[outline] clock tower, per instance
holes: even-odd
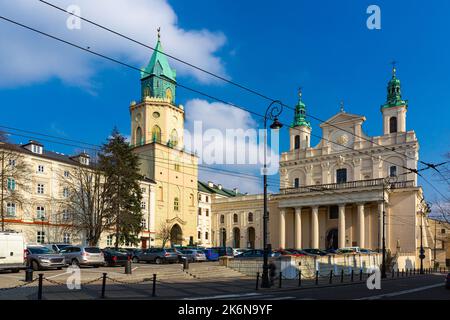
[[[184,150],[184,109],[182,105],[176,105],[176,72],[170,66],[161,44],[160,33],[158,28],[158,39],[155,49],[147,66],[141,70],[141,95],[139,103],[134,101],[130,104],[131,126],[131,143],[134,148],[134,152],[140,156],[140,170],[142,175],[156,182],[156,205],[154,209],[153,221],[150,221],[150,246],[159,245],[158,234],[163,227],[171,229],[171,244],[187,244],[197,240],[196,234],[197,224],[197,202],[198,157]]]

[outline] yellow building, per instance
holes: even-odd
[[[166,57],[163,53],[159,35],[157,45],[148,65],[141,71],[141,98],[139,104],[133,101],[130,106],[131,124],[131,141],[134,146],[134,152],[141,157],[141,173],[157,182],[156,193],[156,209],[155,220],[151,222],[155,243],[150,243],[156,245],[161,244],[162,230],[170,228],[170,243],[178,245],[194,244],[197,233],[197,213],[198,207],[197,182],[198,172],[197,168],[198,162],[197,156],[184,150],[184,113],[183,106],[175,104],[176,74],[170,67]]]

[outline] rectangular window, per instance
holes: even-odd
[[[295,178],[294,181],[294,188],[299,188],[299,178]]]
[[[144,210],[146,209],[146,202],[142,201],[144,202],[141,202],[141,209]]]
[[[37,187],[37,193],[40,194],[44,194],[44,184],[38,184]]]
[[[63,236],[63,243],[68,244],[72,243],[71,242],[71,234],[69,233],[64,233]]]
[[[9,166],[11,167],[15,167],[16,165],[16,160],[14,159],[9,159]]]
[[[329,209],[329,217],[330,221],[332,219],[338,219],[339,213],[338,209],[339,210],[338,206],[330,206]]]
[[[208,240],[209,236],[208,232],[205,232],[205,240]]]
[[[209,201],[209,196],[205,196],[206,202],[207,204]]]
[[[340,169],[336,170],[336,182],[339,183],[343,183],[347,182],[347,169],[343,168],[344,169]]]
[[[209,215],[209,209],[205,209],[205,213],[208,218]]]
[[[392,177],[396,177],[397,175],[397,166],[390,166],[389,172],[389,176]]]
[[[108,235],[106,241],[107,246],[112,246],[113,242],[113,235]]]
[[[9,203],[11,202],[7,203],[7,208],[6,212],[7,216],[12,217],[14,217],[16,213],[16,204],[14,203]]]
[[[446,233],[446,229],[441,229],[441,234],[445,234]]]
[[[202,214],[202,209],[200,208],[198,208],[198,215],[201,216]]]
[[[69,196],[69,189],[68,188],[64,188],[63,191],[63,196],[64,198],[68,198]]]
[[[70,175],[69,171],[64,171],[64,177],[69,178],[70,176]]]
[[[39,173],[44,173],[44,166],[42,165],[38,165],[38,169],[37,169]]]
[[[66,210],[65,209],[62,213],[62,220],[64,221],[68,221],[70,218],[69,212]]]
[[[174,164],[174,168],[176,172],[177,170],[179,173],[180,169],[180,165],[178,164]]]
[[[16,183],[15,179],[11,178],[8,178],[7,181],[7,189],[10,191],[14,191],[16,187]]]
[[[177,196],[174,200],[174,209],[175,211],[179,211],[179,200]]]
[[[147,228],[146,218],[145,220],[144,217],[141,221],[141,227],[145,229]]]
[[[45,232],[39,231],[37,233],[37,237],[36,242],[42,244],[46,243],[45,242]]]
[[[198,231],[198,236],[197,234],[199,240],[200,238],[201,240],[201,233],[202,232]]]
[[[45,219],[45,208],[42,206],[38,206],[36,209],[37,220],[38,219]]]

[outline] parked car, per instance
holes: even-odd
[[[127,262],[131,259],[127,251],[127,253],[126,253],[118,251],[111,249],[103,249],[102,251],[104,256],[105,262],[107,266],[125,266]]]
[[[450,289],[450,273],[448,273],[446,277],[446,289]]]
[[[237,256],[235,258],[239,259],[244,258],[256,258],[263,257],[264,255],[264,250],[260,249],[250,249],[252,250],[248,250]],[[278,257],[281,255],[280,252],[273,251],[269,253],[269,257]]]
[[[168,263],[175,263],[179,261],[179,253],[176,249],[172,248],[151,248],[142,251],[139,255],[138,254],[136,259],[138,263],[142,261],[148,263],[153,262],[157,264]]]
[[[187,250],[181,250],[181,258],[185,258],[190,262],[197,262],[208,261],[204,252],[200,250],[189,249]]]
[[[233,255],[236,256],[244,252],[248,251],[248,249],[237,248],[233,248]]]
[[[233,248],[229,247],[214,247],[210,249],[214,249],[218,251],[219,257],[224,256],[229,256],[233,257],[234,255]]]
[[[360,249],[360,253],[369,254],[375,253],[375,252],[369,249]]]
[[[219,254],[216,249],[208,248],[209,249],[204,249],[202,250],[204,253],[208,261],[218,261],[219,259]]]
[[[32,269],[36,271],[44,269],[50,269],[55,268],[60,270],[66,265],[64,256],[52,250],[45,246],[41,245],[35,245],[31,246],[27,246],[26,252],[27,266],[31,267]]]
[[[345,248],[340,248],[338,251],[338,253],[349,254],[353,254],[360,253],[360,248],[358,247],[343,247]]]
[[[327,252],[317,249],[308,248],[306,249],[302,249],[302,251],[306,253],[308,255],[315,255],[324,256],[328,254]]]
[[[325,252],[327,252],[329,254],[336,254],[340,253],[338,251],[338,249],[328,248],[330,249],[326,249]]]
[[[58,253],[63,249],[69,246],[72,246],[69,244],[60,244],[54,243],[56,244],[46,244],[42,245]]]
[[[9,270],[13,272],[19,272],[20,270],[25,268],[26,257],[25,244],[24,238],[22,233],[10,232],[0,232],[0,270]]]
[[[63,249],[59,252],[64,256],[66,263],[81,266],[90,266],[97,267],[105,265],[105,261],[103,252],[97,247],[85,246],[69,246]]]
[[[292,249],[279,249],[281,250],[276,250],[273,252],[278,252],[281,254],[279,255],[288,256],[304,256],[307,254],[300,250]]]

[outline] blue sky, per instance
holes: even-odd
[[[89,7],[85,0],[76,1],[52,0],[59,5],[79,4],[83,15],[122,31],[150,45],[154,45],[157,24],[162,25],[162,40],[167,52],[189,60],[291,105],[295,105],[297,88],[302,85],[304,98],[310,114],[325,120],[338,113],[340,100],[344,100],[346,112],[366,115],[365,132],[370,135],[382,134],[380,107],[386,97],[386,85],[391,75],[391,60],[398,61],[398,76],[402,82],[403,98],[409,100],[407,129],[416,131],[420,144],[420,159],[430,162],[440,162],[449,148],[450,53],[448,17],[450,2],[444,0],[428,2],[420,1],[246,1],[235,2],[198,0],[194,1],[128,1],[122,12],[114,7],[120,0],[111,1],[106,16],[101,14],[102,0]],[[97,144],[102,142],[116,125],[124,134],[129,134],[130,121],[128,108],[130,101],[139,99],[139,73],[96,58],[0,21],[0,44],[4,49],[0,56],[0,100],[3,106],[0,124]],[[148,61],[151,52],[84,25],[80,31],[66,31],[64,15],[35,1],[20,1],[0,4],[4,15],[66,38],[140,67]],[[225,84],[209,79],[176,64],[178,70],[178,81],[260,113],[264,112],[267,101]],[[231,180],[218,175],[214,180],[232,188],[239,182],[241,191],[259,192],[258,180]],[[381,7],[381,30],[369,30],[366,26],[366,9],[372,3]],[[176,102],[184,104],[196,98],[205,98],[179,88]],[[74,147],[47,143],[50,149],[72,154]],[[290,123],[294,114],[287,109],[282,116],[282,122]],[[287,130],[283,130],[281,150],[288,149]],[[423,183],[428,199],[435,200],[435,192]],[[311,119],[314,134],[321,135],[317,121]],[[447,185],[438,185],[430,171],[427,176],[444,191]],[[16,137],[16,141],[27,141],[25,137]],[[229,170],[244,170],[230,166]],[[249,168],[249,172],[255,174],[255,168]],[[319,140],[312,137],[312,144]],[[255,123],[261,120],[253,116]]]

